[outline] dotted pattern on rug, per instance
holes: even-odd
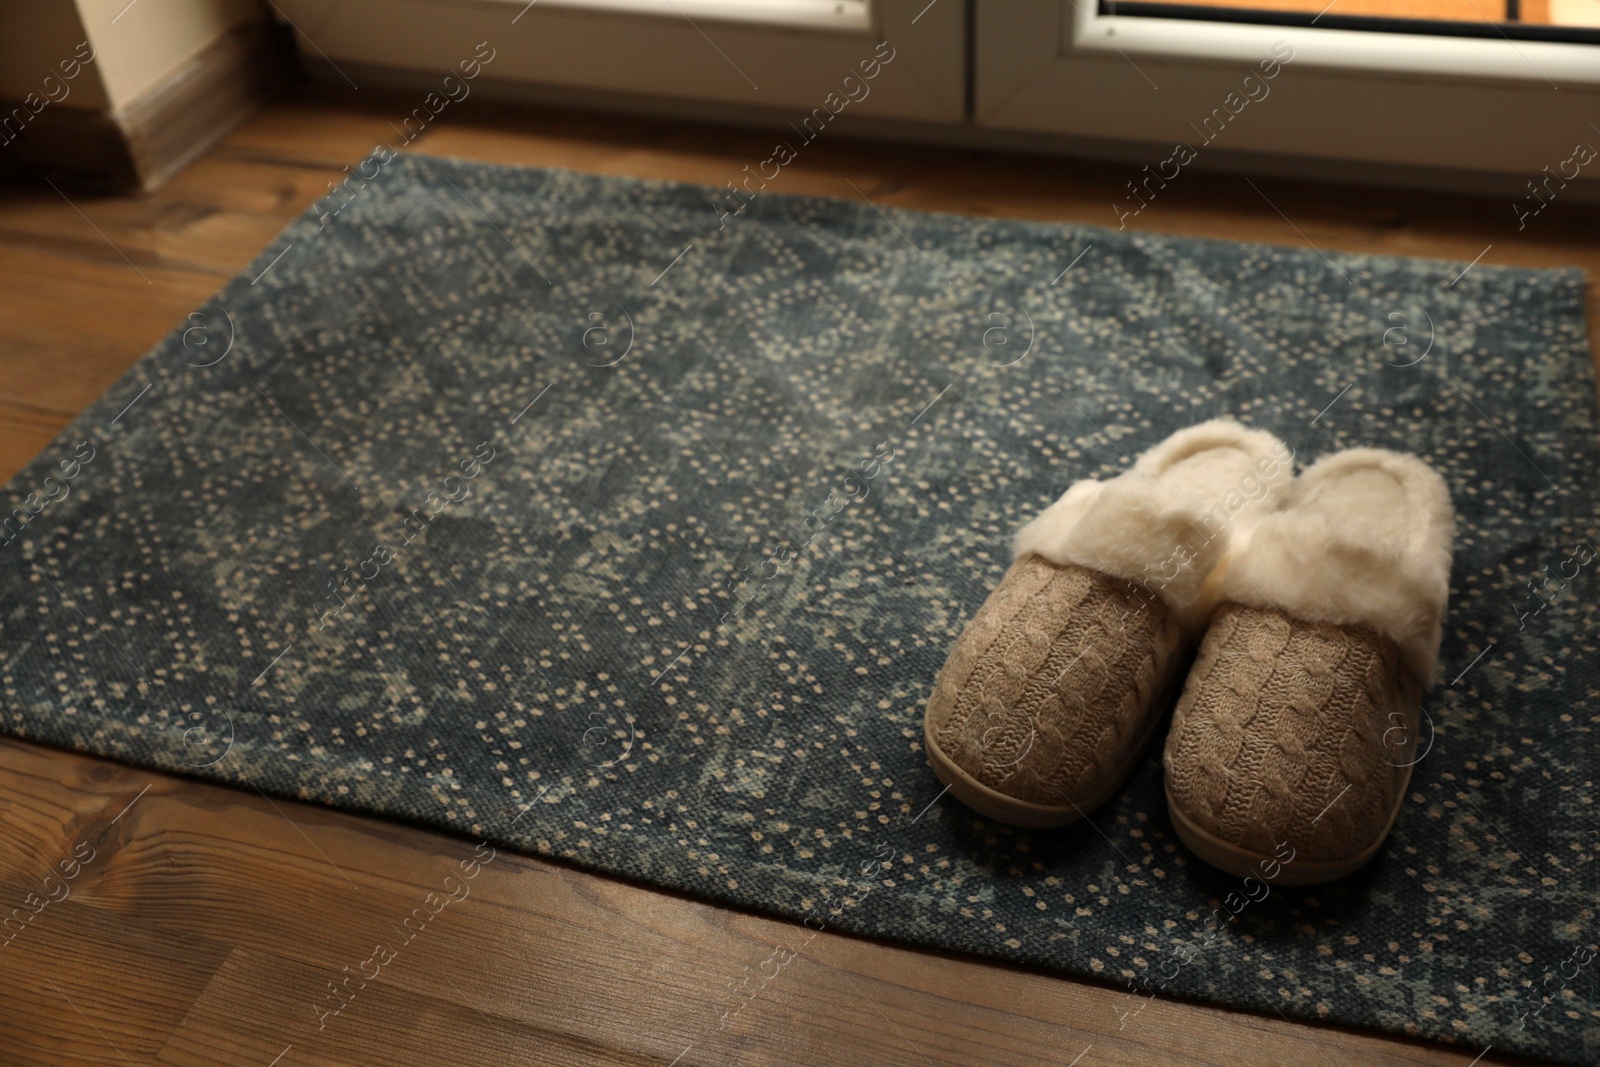
[[[0,725],[12,735],[417,822],[833,928],[1055,968],[1133,988],[1119,1011],[1129,1028],[1148,994],[1190,997],[1577,1063],[1600,1061],[1595,952],[1597,645],[1596,413],[1579,274],[1340,254],[884,209],[865,202],[762,195],[723,229],[702,187],[404,157],[389,164],[322,227],[311,212],[126,375],[11,483],[0,582]],[[1370,867],[1338,884],[1247,899],[1240,884],[1186,855],[1165,813],[1156,744],[1126,790],[1084,824],[1032,833],[990,823],[942,795],[921,751],[921,710],[946,651],[1006,569],[1011,534],[1077,478],[1110,476],[1175,428],[1227,414],[1287,439],[1303,464],[1342,446],[1415,451],[1445,475],[1461,514],[1440,687],[1430,694],[1420,760],[1393,836]]]

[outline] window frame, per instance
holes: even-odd
[[[470,0],[347,0],[330,6],[323,0],[274,0],[281,17],[292,25],[308,65],[403,73],[423,85],[422,74],[447,74],[483,40],[497,51],[484,69],[485,81],[506,88],[660,98],[809,114],[870,59],[884,40],[895,50],[864,98],[847,106],[850,115],[954,123],[964,119],[966,102],[965,10],[959,0],[831,0],[844,14],[826,17],[811,0],[740,5],[734,0]]]
[[[1191,123],[1236,92],[1278,40],[1290,44],[1296,55],[1270,84],[1270,94],[1200,152],[1216,163],[1232,158],[1289,161],[1289,168],[1371,181],[1375,166],[1417,184],[1513,189],[1563,161],[1580,140],[1600,147],[1600,131],[1589,123],[1600,111],[1600,46],[1484,40],[1097,14],[1091,0],[975,0],[975,123],[989,130],[1048,134],[1094,147],[1098,155],[1161,162],[1180,143],[1196,141]],[[1565,78],[1575,49],[1585,53],[1595,76],[1562,81],[1557,90],[1516,55],[1538,46],[1536,63],[1560,54]],[[1600,187],[1600,165],[1590,165],[1572,195],[1593,199]]]

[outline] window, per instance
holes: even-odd
[[[1197,153],[1287,157],[1310,174],[1373,177],[1359,168],[1382,166],[1385,181],[1414,174],[1416,183],[1509,190],[1572,157],[1575,144],[1600,145],[1600,46],[1572,41],[1509,40],[1483,19],[1475,36],[1330,28],[1322,24],[1340,4],[1383,3],[1387,0],[1335,0],[1321,21],[1302,13],[1274,21],[1254,10],[1250,22],[1208,17],[1230,0],[1213,0],[1191,13],[1166,0],[1161,15],[1124,13],[1147,6],[1118,0],[1115,14],[1091,0],[976,0],[976,121],[991,128],[1058,134],[1101,146],[1103,153],[1137,159],[1142,149],[1154,166],[1180,144]],[[1281,6],[1300,0],[1259,0]]]

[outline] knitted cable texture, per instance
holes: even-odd
[[[1108,775],[1126,766],[1134,746],[1148,734],[1151,717],[1162,716],[1181,669],[1186,637],[1164,602],[1124,581],[1083,567],[1057,565],[1034,555],[1016,561],[961,635],[937,681],[927,709],[937,746],[964,771],[990,788],[1027,802],[1059,806],[1093,794]]]
[[[1406,779],[1405,767],[1415,749],[1421,697],[1393,641],[1370,629],[1290,620],[1277,611],[1230,604],[1222,606],[1201,645],[1175,715],[1165,754],[1168,799],[1207,833],[1255,852],[1267,854],[1286,841],[1307,859],[1336,860],[1357,854],[1382,837]]]

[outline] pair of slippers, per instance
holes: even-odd
[[[1080,480],[1017,535],[1014,563],[956,642],[926,705],[924,738],[929,761],[952,794],[982,814],[1021,827],[1051,827],[1074,822],[1111,797],[1134,770],[1177,697],[1163,760],[1168,811],[1183,843],[1223,871],[1297,886],[1331,881],[1357,870],[1377,853],[1399,812],[1417,755],[1422,693],[1433,683],[1449,584],[1454,514],[1441,476],[1414,455],[1358,448],[1327,456],[1295,476],[1293,451],[1272,435],[1218,419],[1178,432],[1141,455],[1130,470],[1108,481]]]

